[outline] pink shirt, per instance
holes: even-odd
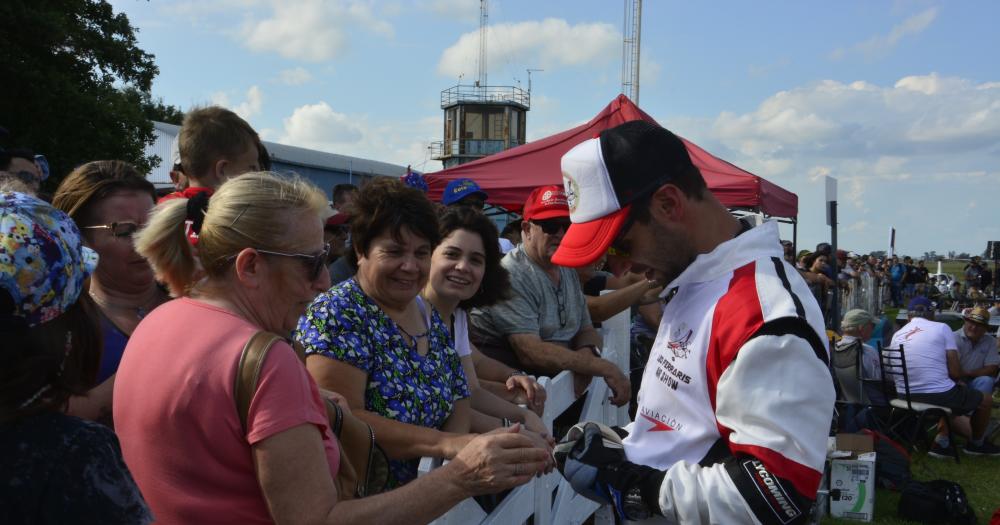
[[[124,458],[158,523],[272,523],[257,480],[251,456],[251,445],[308,421],[320,428],[332,477],[339,467],[339,447],[328,428],[325,409],[315,383],[289,345],[280,341],[270,351],[262,367],[258,387],[249,410],[247,434],[242,432],[232,393],[238,360],[245,342],[259,329],[245,320],[225,310],[185,297],[160,306],[141,322],[129,340],[114,385],[114,419]]]

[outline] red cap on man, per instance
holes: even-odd
[[[549,185],[535,188],[528,197],[524,206],[523,215],[524,220],[541,220],[560,217],[566,217],[570,216],[570,211],[568,205],[567,196],[562,186],[556,185]]]

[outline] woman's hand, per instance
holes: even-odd
[[[500,429],[477,436],[464,447],[442,470],[446,469],[458,487],[468,496],[496,493],[524,484],[534,476],[544,473],[551,459],[551,453],[545,449],[537,447],[529,437],[520,433],[520,424],[516,424],[511,427]]]
[[[506,387],[508,391],[515,395],[512,403],[525,405],[540,417],[543,413],[547,394],[545,390],[533,377],[526,375],[511,375],[506,382]]]
[[[525,409],[523,411],[523,422],[526,429],[544,436],[550,437],[551,432],[537,414],[530,410]],[[554,439],[551,445],[554,446]]]

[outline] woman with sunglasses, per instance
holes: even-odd
[[[321,387],[343,395],[356,415],[372,425],[378,441],[390,458],[390,485],[402,485],[416,479],[418,459],[424,456],[452,458],[476,435],[470,433],[471,415],[468,384],[448,328],[438,312],[418,296],[427,282],[432,251],[440,238],[434,206],[421,191],[397,180],[385,178],[372,181],[362,188],[347,211],[351,214],[351,239],[358,270],[356,276],[319,295],[299,322],[295,336],[305,349],[309,371]]]
[[[85,245],[95,250],[100,257],[101,263],[89,282],[89,294],[98,307],[103,339],[103,350],[96,385],[86,396],[74,396],[70,401],[69,414],[110,423],[112,394],[115,374],[129,338],[140,321],[150,312],[170,297],[157,285],[149,263],[134,250],[133,235],[145,222],[155,200],[155,188],[132,166],[124,161],[91,161],[73,170],[62,182],[54,195],[53,206],[67,213],[80,228]]]
[[[482,437],[457,455],[455,461],[402,490],[353,500],[341,500],[334,483],[340,464],[339,444],[331,433],[320,391],[288,342],[278,341],[263,360],[244,431],[233,395],[237,367],[244,345],[258,331],[289,335],[312,298],[330,285],[325,263],[327,248],[323,240],[323,220],[330,211],[323,193],[305,180],[252,172],[224,182],[207,202],[175,198],[156,207],[147,225],[137,236],[137,250],[149,259],[157,273],[187,289],[187,295],[162,306],[142,321],[130,340],[115,383],[115,418],[124,456],[159,523],[417,523],[429,521],[465,497],[526,482],[544,460],[544,455],[532,454],[523,437],[510,433]],[[205,276],[198,279],[194,256],[200,260]],[[197,250],[192,250],[190,232],[197,236]]]

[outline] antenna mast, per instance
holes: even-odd
[[[478,69],[477,86],[481,89],[485,89],[487,85],[487,38],[488,16],[488,0],[480,0],[480,8],[481,12],[480,17],[480,33],[479,52]]]
[[[622,72],[622,93],[629,97],[635,104],[639,104],[640,50],[641,22],[642,0],[624,0],[623,45]]]

